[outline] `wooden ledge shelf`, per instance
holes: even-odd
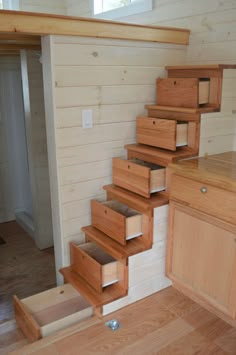
[[[169,163],[177,161],[181,159],[183,159],[193,157],[198,155],[198,153],[192,149],[188,147],[180,147],[175,151],[168,151],[164,149],[157,148],[141,144],[132,144],[128,145],[125,145],[125,147],[128,151],[128,159],[138,159],[142,160],[163,166],[168,166]]]
[[[148,117],[159,118],[170,119],[184,121],[195,121],[199,122],[200,120],[201,113],[207,113],[216,112],[219,110],[214,107],[210,107],[192,108],[175,107],[158,105],[145,105],[146,110],[147,109],[148,113]]]
[[[118,260],[126,259],[130,256],[137,254],[151,248],[151,245],[148,249],[143,242],[141,238],[136,238],[129,240],[125,246],[123,246],[113,240],[107,236],[107,235],[100,231],[96,228],[92,226],[87,226],[82,228],[82,230],[85,234],[88,241],[92,241],[94,242],[103,249],[110,255],[114,258]]]
[[[41,14],[26,12],[0,10],[0,33],[16,34],[17,33],[27,35],[34,35],[38,36],[51,35],[83,36],[90,37],[105,38],[143,41],[150,42],[171,43],[176,44],[187,45],[189,42],[190,31],[186,29],[180,29],[176,28],[151,26],[132,24],[88,18]]]
[[[153,209],[167,204],[169,203],[169,199],[167,193],[163,192],[159,192],[151,195],[151,198],[146,198],[134,193],[112,184],[110,185],[106,185],[103,187],[105,191],[106,190],[108,198],[117,200],[125,204],[141,213],[145,214],[151,217],[153,216]]]
[[[127,292],[116,284],[108,286],[104,289],[103,293],[99,294],[81,277],[70,268],[72,267],[68,267],[60,269],[60,271],[64,278],[65,282],[70,283],[92,306],[99,307],[114,301],[122,297],[126,296]]]

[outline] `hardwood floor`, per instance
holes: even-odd
[[[205,355],[236,354],[236,329],[206,310],[171,287],[164,290],[112,314],[102,319],[91,318],[81,324],[44,339],[15,351],[11,354],[18,355],[25,355],[29,354],[40,355],[51,355],[55,354],[66,355],[118,354],[127,355],[131,354],[144,355],[149,354],[172,355],[188,355],[197,354]],[[105,326],[105,322],[113,318],[119,319],[122,328],[114,332]]]
[[[0,224],[0,236],[4,241],[6,243],[0,244],[0,325],[14,318],[12,299],[12,295],[16,294],[20,299],[53,287],[56,285],[56,281],[53,248],[51,248],[41,251],[36,247],[32,238],[14,221],[12,222],[4,223]]]

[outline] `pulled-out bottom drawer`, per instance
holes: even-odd
[[[65,285],[57,287],[21,300],[19,300],[17,296],[14,296],[14,300],[15,316],[17,323],[26,337],[32,342],[49,335],[87,318],[93,315],[93,307],[69,284],[65,284]]]

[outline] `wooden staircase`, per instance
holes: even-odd
[[[159,227],[154,222],[157,210],[162,215],[168,202],[167,182],[165,176],[166,168],[169,163],[182,159],[190,158],[198,155],[199,147],[201,113],[220,111],[223,69],[231,68],[236,69],[234,65],[214,65],[204,66],[167,67],[169,78],[157,80],[157,105],[146,105],[147,117],[137,117],[136,131],[137,143],[126,145],[127,159],[113,158],[112,166],[113,184],[104,186],[108,201],[102,202],[91,200],[91,225],[81,228],[85,235],[85,244],[70,243],[71,266],[60,269],[66,284],[22,300],[14,296],[15,318],[20,328],[31,342],[90,317],[94,313],[99,316],[110,313],[117,309],[160,290],[170,284],[163,274],[164,255],[158,252],[165,245],[157,237],[156,231]],[[163,269],[157,276],[159,266]],[[162,255],[161,264],[157,259]]]
[[[200,125],[201,114],[220,111],[221,105],[223,70],[236,67],[229,65],[211,65],[207,66],[189,66],[167,67],[168,79],[157,79],[157,105],[146,105],[147,117],[137,117],[136,127],[137,143],[124,146],[127,150],[127,160],[113,157],[113,184],[104,186],[107,194],[107,202],[102,203],[91,201],[92,225],[81,228],[85,234],[86,242],[93,248],[102,250],[117,263],[117,270],[111,278],[111,284],[102,285],[102,275],[104,265],[108,266],[113,264],[109,260],[102,262],[86,248],[86,244],[80,245],[71,244],[71,265],[60,270],[66,282],[70,283],[95,307],[99,314],[103,314],[101,306],[128,295],[128,263],[129,257],[152,248],[153,238],[153,212],[155,208],[168,204],[168,195],[166,191],[165,170],[169,163],[179,160],[197,156],[199,151]],[[127,227],[131,229],[131,236],[126,236]],[[141,224],[137,233],[137,224]]]

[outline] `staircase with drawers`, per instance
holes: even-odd
[[[56,288],[54,292],[47,291],[47,297],[42,296],[44,307],[39,311],[37,305],[40,301],[40,294],[21,301],[15,296],[16,318],[21,327],[30,340],[35,340],[45,335],[41,328],[48,327],[53,323],[62,322],[54,327],[57,330],[92,314],[90,305],[94,306],[92,311],[100,317],[103,313],[103,306],[129,295],[128,267],[130,257],[151,249],[153,245],[153,223],[154,209],[168,204],[168,196],[166,176],[166,168],[169,163],[182,159],[190,158],[198,155],[199,147],[201,113],[220,111],[223,73],[223,69],[236,67],[228,65],[211,65],[207,66],[195,66],[167,67],[168,78],[162,79],[157,79],[157,105],[147,105],[147,116],[137,117],[136,126],[137,144],[131,144],[124,146],[127,150],[127,159],[113,158],[112,170],[113,184],[104,186],[107,196],[107,202],[91,201],[91,225],[82,228],[85,235],[85,243],[81,245],[74,243],[70,244],[71,265],[60,270],[67,285]],[[54,309],[54,319],[49,317],[50,307]],[[60,318],[61,307],[65,311]],[[37,296],[35,301],[29,300]],[[79,293],[74,295],[74,289]],[[78,318],[73,314],[77,312]],[[68,317],[72,319],[71,323]],[[66,323],[63,318],[67,319]]]

